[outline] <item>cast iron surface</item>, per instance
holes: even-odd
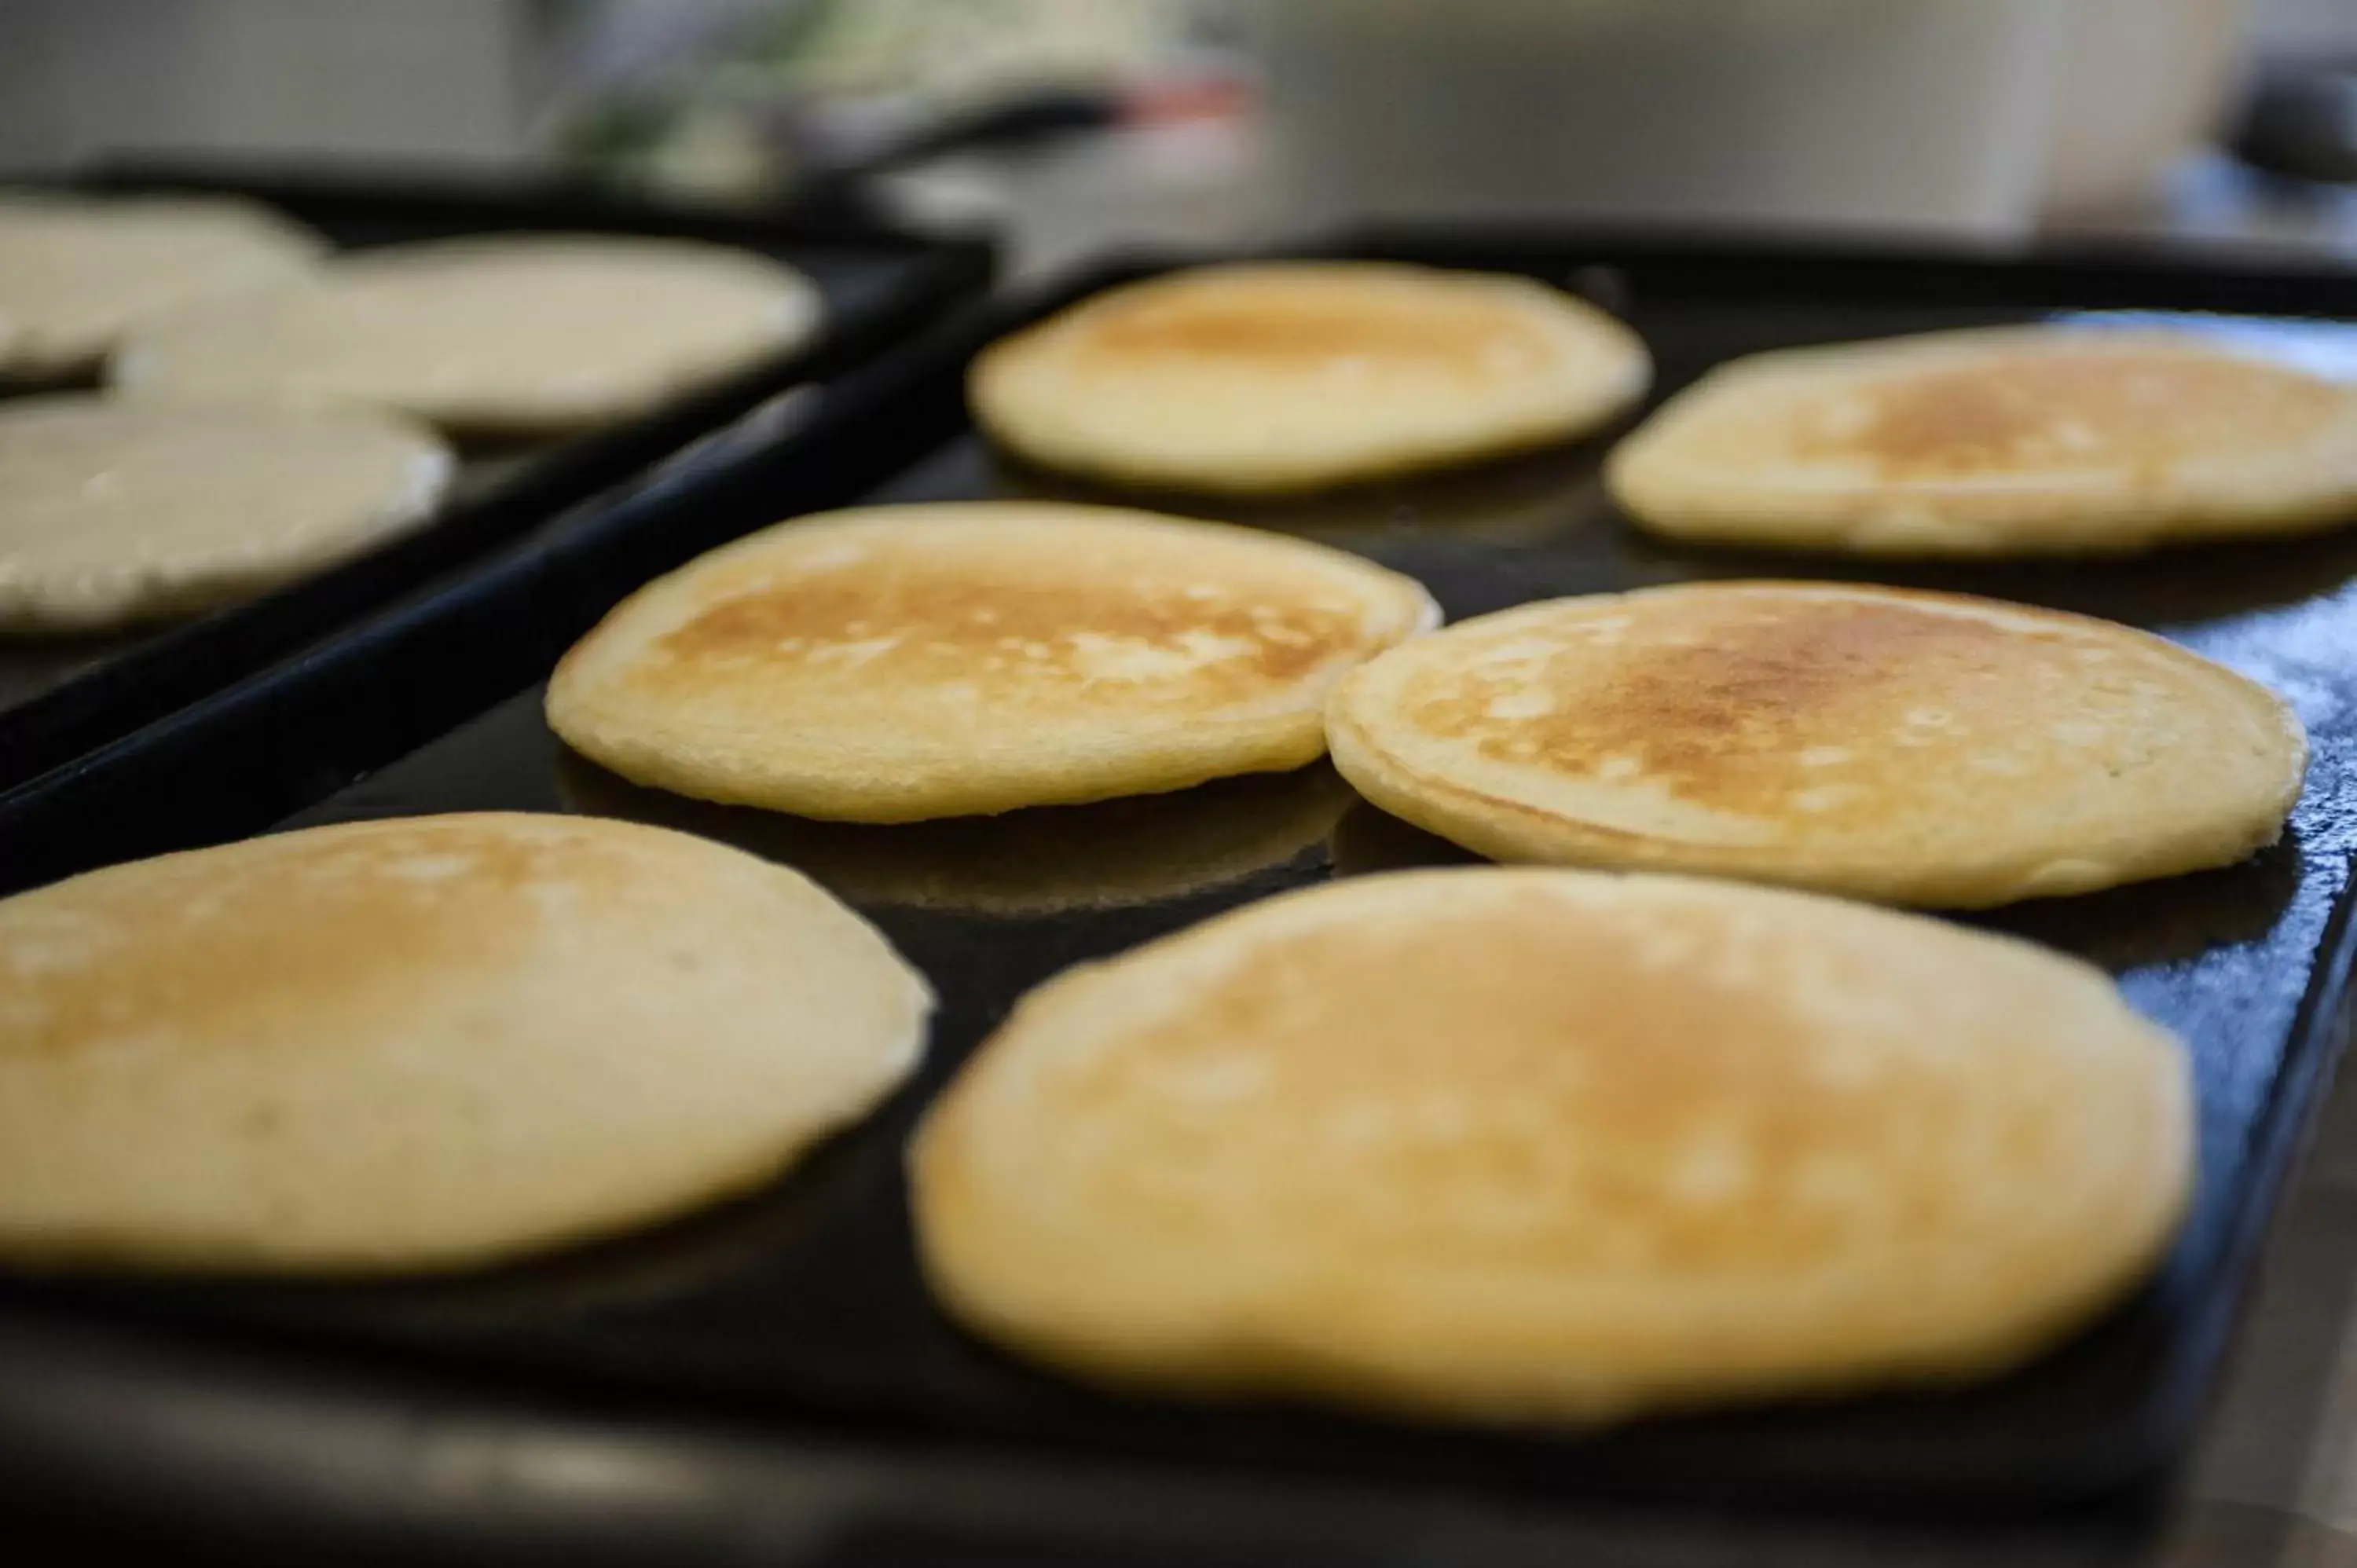
[[[1075,961],[1111,953],[1254,898],[1330,876],[1463,857],[1357,802],[1325,768],[1109,805],[902,829],[853,829],[709,807],[634,789],[565,754],[539,722],[537,676],[600,610],[649,575],[773,517],[843,500],[1050,495],[1114,499],[1003,463],[959,423],[963,359],[1010,319],[1004,314],[954,328],[835,389],[803,428],[643,489],[481,573],[0,803],[0,879],[13,886],[141,851],[233,837],[309,800],[300,822],[484,808],[599,811],[681,826],[802,865],[870,914],[932,979],[944,1003],[924,1071],[882,1112],[759,1196],[637,1237],[479,1277],[369,1286],[20,1282],[14,1297],[26,1313],[93,1312],[210,1343],[372,1358],[432,1387],[537,1394],[608,1411],[685,1412],[876,1444],[924,1439],[1071,1462],[1075,1455],[1540,1498],[1605,1494],[1873,1509],[2046,1507],[2155,1481],[2184,1446],[2218,1366],[2269,1208],[2339,1035],[2352,933],[2346,909],[2357,816],[2357,534],[2094,565],[1932,571],[1687,552],[1646,543],[1612,514],[1597,479],[1598,442],[1474,471],[1275,508],[1155,502],[1288,530],[1364,553],[1423,577],[1455,618],[1542,596],[1710,576],[1868,576],[2051,604],[2148,626],[2266,680],[2298,704],[2317,744],[2308,792],[2282,844],[2232,869],[1986,918],[2106,966],[2136,1004],[2186,1036],[2200,1088],[2202,1180],[2191,1222],[2160,1278],[2106,1322],[2031,1368],[1984,1388],[1650,1423],[1591,1439],[1438,1431],[1287,1409],[1196,1409],[1098,1398],[963,1338],[929,1305],[912,1264],[898,1158],[914,1114],[1024,989]],[[1726,356],[1760,348],[2120,305],[2357,314],[2348,283],[2092,266],[2007,266],[1560,244],[1448,251],[1448,259],[1535,270],[1609,297],[1652,343],[1666,392]],[[2338,350],[2337,327],[2282,328],[2319,353]],[[388,1507],[407,1480],[378,1477]]]
[[[102,188],[234,190],[266,201],[349,248],[506,230],[673,234],[740,246],[791,263],[811,276],[824,295],[829,317],[823,338],[619,426],[530,447],[468,453],[452,496],[426,528],[259,600],[196,619],[109,635],[59,639],[0,639],[0,789],[27,779],[257,670],[447,570],[500,545],[796,383],[836,373],[981,290],[990,274],[987,252],[977,247],[924,242],[838,217],[735,216],[633,204],[566,190],[529,187],[231,176],[215,173],[124,174],[101,180]]]

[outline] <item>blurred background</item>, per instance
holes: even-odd
[[[1227,243],[1353,216],[1515,217],[1905,231],[2006,242],[2043,231],[2151,235],[2356,252],[2357,0],[5,0],[0,6],[0,171],[40,172],[128,156],[529,168],[725,201],[756,201],[816,181],[856,178],[900,216],[936,226],[1001,225],[1025,273],[1125,239]]]

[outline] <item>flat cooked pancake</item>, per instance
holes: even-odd
[[[31,192],[0,193],[0,377],[38,382],[89,375],[125,331],[178,309],[215,299],[296,284],[309,276],[328,246],[317,235],[253,203],[221,197],[79,197]]]
[[[659,1219],[765,1181],[825,1133],[864,1114],[914,1068],[930,998],[880,935],[796,873],[693,837],[628,823],[484,813],[337,825],[118,866],[0,902],[0,1251],[29,1262],[210,1270],[376,1272],[471,1265]]]
[[[657,823],[730,843],[801,870],[860,908],[912,908],[1020,918],[1157,902],[1233,884],[1291,860],[1323,841],[1359,798],[1323,762],[1289,772],[1220,779],[1185,790],[1071,806],[890,825],[815,821],[772,812],[717,806],[631,785],[567,752],[559,756],[555,776],[560,796],[571,809]]]
[[[2131,553],[2172,542],[2305,532],[2357,519],[2357,390],[2194,333],[2060,327],[1965,331],[1757,356],[1725,365],[1669,403],[1610,456],[1607,477],[1619,503],[1646,529],[1674,539],[1904,556]]]
[[[565,434],[628,417],[800,347],[816,331],[823,306],[815,286],[795,270],[755,253],[683,240],[628,236],[502,234],[410,244],[353,254],[325,268],[314,287],[180,314],[131,338],[110,369],[115,387],[131,396],[181,402],[378,407],[398,411],[457,433],[507,437]]]
[[[2103,621],[1976,598],[1829,585],[1751,583],[1690,585],[1537,604],[1469,621],[1372,662],[1342,685],[1328,713],[1334,763],[1371,802],[1493,859],[1690,871],[1791,884],[1900,903],[1968,908],[2072,893],[2232,863],[2275,841],[2299,792],[2308,757],[2303,728],[2286,703],[2261,686],[2156,637]]]
[[[919,1251],[936,1298],[964,1325],[1006,1347],[1097,1381],[1193,1396],[1295,1395],[1476,1421],[1585,1424],[1674,1406],[1989,1376],[2052,1346],[2135,1286],[2165,1251],[2188,1200],[2194,1146],[2187,1062],[2174,1039],[2130,1012],[2100,971],[2025,942],[1822,897],[1682,878],[1472,868],[1354,879],[1259,903],[1107,962],[1080,966],[1030,993],[928,1111],[909,1151]]]
[[[1042,503],[973,503],[868,509],[785,522],[712,553],[627,598],[559,664],[547,693],[548,722],[569,745],[625,779],[702,799],[839,821],[900,822],[1174,790],[1228,775],[1297,769],[1321,755],[1323,699],[1350,667],[1436,623],[1437,608],[1415,582],[1338,551],[1245,529],[1114,510]]]
[[[322,568],[417,524],[431,512],[449,482],[454,463],[442,443],[425,431],[381,415],[145,408],[88,396],[52,396],[0,403],[0,634],[84,632],[232,603]]]
[[[1207,266],[1108,291],[999,343],[975,360],[968,386],[974,413],[993,437],[1026,459],[1122,483],[1238,494],[1296,491],[1480,459],[1574,437],[1603,424],[1641,398],[1651,380],[1650,356],[1633,332],[1577,298],[1528,279],[1383,263],[1286,262]]]

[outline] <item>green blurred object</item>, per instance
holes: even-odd
[[[1150,78],[1184,54],[1203,0],[580,0],[569,21],[582,69],[561,90],[548,141],[563,159],[597,179],[719,196],[766,197],[797,178],[867,164],[900,146],[927,143],[939,126],[985,122],[992,113],[1045,97],[1100,94]]]
[[[598,66],[567,100],[551,140],[562,157],[600,179],[747,198],[771,193],[802,175],[859,164],[942,124],[1037,95],[1099,90],[1146,78],[1183,50],[1199,5],[1191,0],[735,0],[699,6],[683,0],[609,0],[585,5],[575,19],[582,56]]]

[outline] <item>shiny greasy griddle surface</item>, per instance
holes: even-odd
[[[1328,768],[1112,804],[904,829],[829,826],[692,802],[635,789],[566,754],[542,725],[534,688],[306,813],[305,822],[468,809],[579,810],[680,826],[803,866],[869,913],[935,983],[943,1004],[923,1072],[877,1115],[758,1197],[632,1239],[475,1278],[366,1286],[95,1287],[116,1302],[447,1362],[537,1384],[597,1387],[884,1434],[925,1431],[1035,1445],[1566,1489],[1891,1502],[1958,1497],[2026,1502],[2107,1485],[2146,1469],[2182,1442],[2212,1370],[2240,1272],[2228,1262],[2261,1216],[2272,1157],[2323,1056],[2328,1031],[2303,1026],[2304,1003],[2332,944],[2357,813],[2357,535],[2083,566],[1925,571],[1686,553],[1637,538],[1603,499],[1594,443],[1463,474],[1275,507],[1157,503],[1297,532],[1415,573],[1458,618],[1534,598],[1716,575],[1855,575],[2009,596],[2147,625],[2269,682],[2298,703],[2317,742],[2308,793],[2283,843],[2233,869],[1983,918],[2094,961],[2119,976],[2134,1004],[2186,1036],[2198,1075],[2203,1176],[2190,1226],[2163,1277],[2130,1307],[2034,1369],[1979,1390],[1664,1421],[1586,1442],[1424,1431],[1297,1410],[1212,1411],[1112,1401],[1067,1387],[963,1337],[929,1305],[912,1261],[899,1160],[916,1112],[1025,989],[1077,961],[1111,954],[1254,899],[1340,875],[1468,857],[1353,801]],[[1658,353],[1665,392],[1727,355],[1780,344],[2021,317],[2025,312],[1702,305],[1634,298],[1628,309]],[[877,500],[1037,495],[1119,499],[1012,468],[966,435],[907,470]]]

